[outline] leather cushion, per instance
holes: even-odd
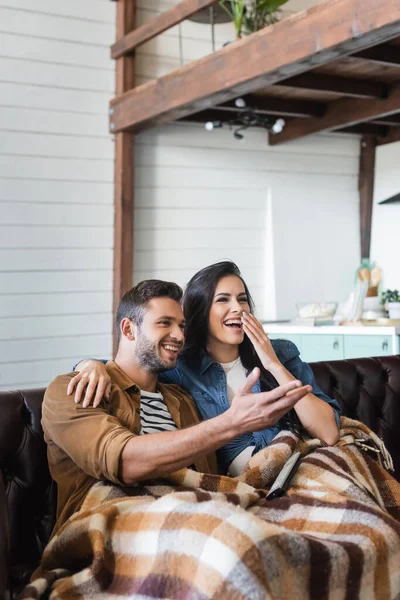
[[[55,485],[52,481],[48,469],[46,449],[41,426],[41,408],[44,390],[36,390],[0,392],[0,466],[4,479],[8,510],[8,518],[10,537],[9,557],[10,577],[17,589],[30,575],[32,569],[36,567],[49,537],[54,522],[56,502]]]
[[[379,435],[384,442],[393,459],[396,479],[400,481],[400,356],[388,356],[377,358],[367,358],[315,363],[311,365],[317,381],[325,393],[337,399],[345,415],[363,422]]]

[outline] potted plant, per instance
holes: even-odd
[[[219,5],[225,10],[232,20],[235,28],[237,39],[241,38],[244,35],[248,35],[278,21],[279,19],[280,6],[289,0],[220,0]]]
[[[387,290],[382,293],[381,300],[382,303],[389,314],[389,319],[400,319],[400,292],[397,290]]]

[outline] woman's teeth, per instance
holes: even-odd
[[[230,320],[229,320],[224,323],[226,326],[238,328],[242,328],[242,323],[240,319],[234,319]]]

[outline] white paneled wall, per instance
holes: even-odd
[[[357,180],[359,143],[355,137],[335,136],[315,136],[284,146],[268,147],[265,131],[255,129],[248,131],[242,141],[236,141],[228,129],[207,132],[201,125],[174,124],[152,130],[136,138],[135,280],[152,277],[175,280],[183,286],[196,270],[218,260],[231,259],[239,264],[254,296],[261,318],[293,317],[296,302],[323,299],[345,299],[353,284],[354,271],[358,260],[358,203]]]
[[[57,374],[68,371],[77,357],[94,354],[110,357],[112,321],[113,173],[113,139],[108,133],[108,102],[114,92],[114,65],[108,55],[115,36],[115,4],[107,0],[34,0],[0,0],[0,372],[0,389],[46,385]]]
[[[378,205],[381,201],[400,193],[400,142],[379,146],[377,150],[374,198],[371,245],[371,257],[383,270],[383,286],[387,289],[400,289],[400,253],[399,244],[400,218],[400,203],[384,205]]]

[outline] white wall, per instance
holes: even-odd
[[[283,318],[293,316],[296,302],[304,301],[346,299],[352,286],[359,253],[357,176],[359,144],[357,138],[340,136],[316,136],[283,146],[268,147],[266,133],[258,129],[249,130],[242,141],[235,140],[228,129],[208,133],[201,125],[174,124],[152,130],[137,137],[136,153],[135,230],[135,280],[152,277],[175,280],[183,286],[196,270],[218,260],[231,259],[238,263],[254,295],[260,316],[264,318]]]
[[[400,203],[385,205],[379,205],[378,203],[400,192],[400,142],[380,146],[377,148],[373,216],[372,224],[371,257],[383,270],[383,288],[400,289],[400,248],[399,244],[400,230]]]
[[[359,142],[356,136],[315,136],[279,147],[268,147],[266,133],[256,129],[248,131],[241,143],[226,129],[207,133],[202,126],[182,123],[158,128],[137,136],[136,154],[135,227],[135,281],[151,276],[172,279],[184,285],[196,270],[215,261],[230,258],[239,264],[256,300],[259,316],[266,318],[282,318],[295,316],[295,302],[319,300],[345,300],[353,285],[359,250],[357,177]],[[137,50],[137,71],[140,82],[165,74],[180,65],[178,28],[175,27]],[[210,27],[186,21],[181,26],[183,58],[187,62],[211,52]],[[139,0],[138,23],[143,23],[174,3],[161,0]],[[231,24],[216,25],[216,48],[235,37]],[[299,10],[305,0],[292,0],[284,7],[288,13]]]
[[[109,48],[115,37],[115,4],[107,0],[34,0],[0,0],[0,351],[0,389],[46,385],[55,375],[69,370],[74,358],[95,353],[107,356],[111,353],[113,210],[113,142],[108,133],[108,102],[114,92],[114,66],[109,57]]]

